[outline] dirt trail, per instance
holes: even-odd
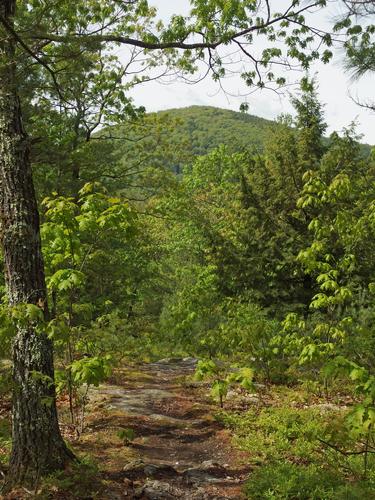
[[[130,371],[123,371],[117,374],[111,385],[104,385],[97,390],[94,400],[106,409],[106,418],[101,421],[91,421],[91,431],[99,431],[109,423],[116,428],[132,429],[136,436],[128,448],[130,456],[125,459],[119,452],[117,461],[111,461],[111,467],[105,464],[105,450],[103,446],[103,467],[105,479],[111,486],[105,494],[108,499],[134,498],[155,500],[184,499],[242,499],[242,484],[248,475],[248,471],[241,461],[242,456],[231,447],[230,436],[212,416],[218,408],[212,406],[200,389],[192,385],[180,383],[184,377],[192,373],[195,367],[195,360],[190,359],[182,360],[166,360],[137,367],[137,377]]]

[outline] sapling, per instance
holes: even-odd
[[[134,430],[130,428],[122,428],[117,432],[117,436],[123,441],[124,445],[129,446],[132,442],[135,439],[136,435]]]
[[[79,200],[56,194],[44,199],[42,203],[46,210],[44,215],[45,221],[41,227],[48,287],[52,300],[52,319],[47,327],[48,336],[54,343],[64,372],[57,372],[58,389],[68,391],[71,424],[76,427],[78,433],[82,433],[88,391],[91,386],[102,382],[109,371],[109,358],[98,355],[104,351],[97,346],[96,339],[91,336],[92,322],[100,318],[106,303],[106,294],[111,292],[101,285],[96,292],[89,277],[109,261],[106,253],[108,241],[115,245],[118,251],[112,252],[112,260],[111,273],[114,269],[123,269],[124,260],[122,246],[132,230],[134,217],[128,204],[120,199],[111,197],[106,192],[105,188],[97,183],[87,183],[79,192]],[[40,312],[40,307],[30,313]],[[75,407],[79,408],[77,416]]]
[[[219,402],[221,408],[223,408],[230,386],[237,384],[247,390],[255,390],[253,379],[254,373],[252,369],[244,367],[239,369],[235,369],[217,361],[211,360],[200,360],[197,365],[195,376],[195,380],[207,380],[211,382],[211,395],[213,399]]]

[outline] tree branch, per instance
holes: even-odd
[[[36,33],[28,35],[26,37],[35,40],[46,40],[58,43],[67,43],[75,40],[79,40],[83,43],[99,42],[118,43],[141,48],[147,50],[181,49],[185,50],[206,49],[215,49],[219,46],[230,42],[256,31],[269,27],[286,19],[294,23],[296,18],[301,14],[315,7],[320,7],[320,2],[316,1],[299,9],[291,15],[290,7],[282,14],[272,19],[268,13],[266,21],[247,28],[236,33],[226,39],[219,39],[213,42],[194,42],[188,43],[184,41],[162,42],[149,42],[119,35],[109,34],[107,35],[103,34],[99,35],[91,33],[83,34],[79,33],[75,33],[68,35],[57,35],[49,33]]]
[[[48,64],[43,61],[43,59],[33,52],[31,48],[27,45],[14,29],[3,16],[0,15],[0,22],[4,27],[8,33],[12,35],[12,36],[27,53],[42,66],[45,68],[50,75],[56,88],[58,94],[61,100],[65,101],[64,97],[62,94],[54,72],[49,66]]]

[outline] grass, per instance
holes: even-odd
[[[233,431],[235,445],[247,453],[249,462],[253,469],[245,489],[248,499],[288,499],[315,500],[346,499],[350,500],[375,498],[375,457],[371,454],[368,459],[368,474],[364,479],[364,454],[349,454],[361,450],[361,443],[345,427],[345,416],[349,410],[344,406],[331,407],[323,404],[303,388],[274,387],[267,396],[266,405],[257,405],[244,412],[222,412],[216,417]]]
[[[248,481],[245,490],[247,498],[255,500],[267,500],[272,499],[285,500],[289,499],[308,500],[361,500],[374,498],[375,491],[369,486],[365,484],[348,482],[334,472],[314,464],[304,465],[306,466],[285,462],[265,466],[256,470]]]

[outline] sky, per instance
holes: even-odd
[[[182,81],[174,81],[170,83],[154,81],[139,85],[133,90],[131,94],[136,104],[145,106],[148,111],[152,111],[196,105],[214,106],[227,109],[238,110],[241,103],[245,101],[249,104],[249,113],[255,115],[269,119],[274,119],[282,113],[292,112],[288,92],[278,95],[269,90],[263,90],[244,97],[244,93],[248,91],[243,80],[236,75],[224,81],[225,93],[209,76],[197,84],[188,84]],[[339,131],[348,126],[354,121],[357,123],[357,132],[363,135],[362,141],[370,144],[375,145],[375,113],[364,109],[355,104],[350,97],[358,98],[363,101],[370,100],[374,96],[375,80],[375,75],[369,75],[359,81],[353,81],[343,68],[343,53],[335,52],[334,59],[326,65],[317,62],[311,69],[310,74],[316,77],[321,102],[325,105],[325,117],[329,127],[328,132]],[[172,14],[187,14],[189,10],[189,0],[152,0],[149,2],[158,8],[159,15],[166,23]],[[337,8],[339,2],[332,2],[331,8],[324,11],[314,16],[315,24],[323,27],[331,25]],[[274,8],[283,0],[271,0],[271,4]],[[298,73],[293,78],[298,80]]]

